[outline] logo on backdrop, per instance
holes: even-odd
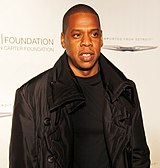
[[[158,48],[158,46],[157,45],[133,45],[135,46],[131,45],[129,47],[128,44],[132,43],[137,44],[149,44],[147,43],[152,44],[150,43],[154,40],[151,38],[137,38],[121,37],[106,37],[108,38],[104,38],[104,42],[103,49],[105,49],[119,51],[123,52],[127,51],[131,52],[140,51],[149,50]],[[127,43],[127,45],[128,46],[121,45],[114,45],[115,44],[114,43]],[[109,44],[113,42],[113,45],[108,45]]]
[[[0,51],[16,51],[35,52],[53,52],[54,50],[54,39],[50,38],[32,37],[21,37],[4,35],[3,33],[1,34],[0,35]],[[149,43],[154,39],[150,38],[147,38],[143,37],[139,38],[121,37],[105,37],[104,40],[103,50],[104,49],[119,51],[123,51],[121,52],[128,51],[133,52],[138,51],[149,50],[158,48],[158,46],[156,45],[132,45],[128,46],[129,43],[134,42],[134,44],[141,43]],[[119,43],[127,42],[127,46],[121,45],[116,45],[114,44],[118,42]],[[110,43],[112,44],[114,45],[110,45]]]
[[[10,36],[2,34],[0,34],[0,51],[17,51],[38,52],[53,52],[54,50],[54,39],[50,38],[32,37],[24,37]]]

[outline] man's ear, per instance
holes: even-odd
[[[103,45],[103,35],[101,30],[101,48]]]
[[[64,49],[65,49],[65,37],[63,36],[65,36],[63,32],[61,34],[61,44]]]

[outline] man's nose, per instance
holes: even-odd
[[[92,46],[92,40],[90,36],[88,35],[84,35],[81,42],[81,46]]]

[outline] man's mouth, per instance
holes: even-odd
[[[91,53],[81,53],[80,55],[80,59],[85,62],[88,62],[92,60],[93,58],[93,54]]]
[[[94,56],[93,52],[81,52],[80,55],[80,59],[85,62],[88,62],[92,60],[93,58],[93,54]]]

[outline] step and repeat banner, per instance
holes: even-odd
[[[160,86],[160,24],[159,20],[160,16],[160,12],[159,8],[160,4],[160,0],[134,0],[136,1],[126,0],[121,1],[113,0],[95,0],[94,2],[91,0],[68,0],[66,4],[66,0],[60,0],[56,2],[52,0],[0,0],[0,85],[0,147],[1,151],[0,160],[0,168],[8,168],[9,145],[10,139],[12,116],[15,93],[16,89],[33,77],[53,66],[56,61],[64,51],[61,46],[60,42],[61,24],[64,13],[72,6],[78,3],[84,3],[92,6],[99,13],[103,31],[103,36],[104,44],[102,50],[103,54],[118,67],[122,70],[127,77],[135,81],[139,95],[142,111],[147,140],[151,153],[152,168],[160,168],[160,147],[159,143],[160,135],[160,124],[159,120],[160,116],[159,104]]]

